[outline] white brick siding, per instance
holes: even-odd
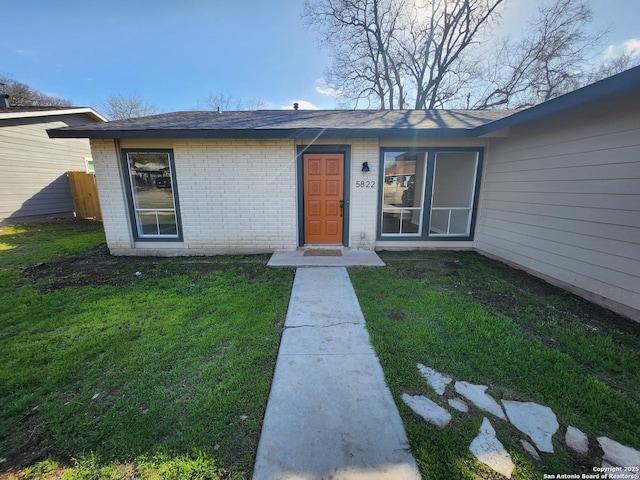
[[[379,198],[379,168],[380,158],[379,143],[377,139],[370,140],[356,140],[352,141],[351,160],[351,179],[350,218],[350,247],[354,249],[374,249],[377,231],[377,217]],[[370,172],[362,172],[362,163],[366,161],[370,167]],[[361,238],[361,232],[364,232],[364,239]],[[365,182],[359,185],[355,182]]]
[[[130,252],[133,244],[125,196],[123,189],[123,182],[116,151],[114,140],[91,140],[91,148],[100,201],[107,244],[112,253],[119,254]]]
[[[174,140],[170,146],[166,141],[122,142],[122,148],[174,148],[175,170],[183,236],[183,242],[167,242],[133,241],[124,190],[124,184],[113,141],[92,140],[92,147],[108,245],[113,254],[139,255],[203,255],[208,254],[269,252],[278,249],[295,249],[297,245],[297,214],[295,156],[294,142],[290,140]]]
[[[296,145],[351,145],[350,186],[345,192],[349,214],[348,247],[355,249],[441,247],[469,248],[472,242],[376,242],[379,204],[380,142],[376,139],[325,140],[318,142],[300,140],[215,139],[122,140],[120,148],[173,148],[183,242],[135,241],[132,232],[120,163],[113,140],[92,140],[92,147],[108,245],[114,255],[195,255],[270,252],[281,249],[292,250],[298,247],[299,227],[298,223],[299,193],[296,183]],[[362,162],[368,162],[370,171],[362,172]]]

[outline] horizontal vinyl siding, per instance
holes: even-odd
[[[66,171],[85,171],[85,157],[91,157],[88,139],[50,139],[45,130],[52,128],[80,125],[88,122],[88,116],[80,115],[71,115],[0,120],[0,167],[3,173],[3,186],[0,190],[0,221],[9,218],[70,212],[73,208],[68,180],[66,176]]]
[[[514,129],[507,139],[493,139],[486,158],[476,236],[476,248],[481,252],[506,260],[560,284],[576,287],[575,291],[628,315],[640,320],[640,198],[640,114],[632,112],[605,116],[578,116],[555,123],[551,121]]]

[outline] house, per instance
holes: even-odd
[[[316,111],[178,112],[136,119],[49,130],[52,138],[90,138],[96,171],[108,245],[114,255],[200,255],[237,252],[267,252],[313,245],[332,245],[354,249],[399,249],[434,248],[471,249],[509,263],[632,318],[640,321],[640,94],[640,66],[524,111]]]
[[[90,108],[68,107],[9,107],[8,96],[4,94],[0,96],[0,167],[2,171],[2,187],[0,191],[0,224],[7,223],[33,216],[68,216],[74,211],[68,179],[66,175],[67,171],[86,171],[91,161],[91,151],[87,139],[50,139],[47,134],[47,129],[69,126],[74,127],[96,122],[102,122],[106,119]]]

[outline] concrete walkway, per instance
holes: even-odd
[[[342,267],[318,267],[297,269],[259,445],[253,480],[300,479],[310,480],[377,479],[420,479],[420,474],[411,452],[397,408],[386,385],[381,367],[369,340],[362,313],[346,270]]]

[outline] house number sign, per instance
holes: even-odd
[[[376,183],[373,179],[372,181],[356,181],[355,183],[355,187],[358,188],[374,188]]]

